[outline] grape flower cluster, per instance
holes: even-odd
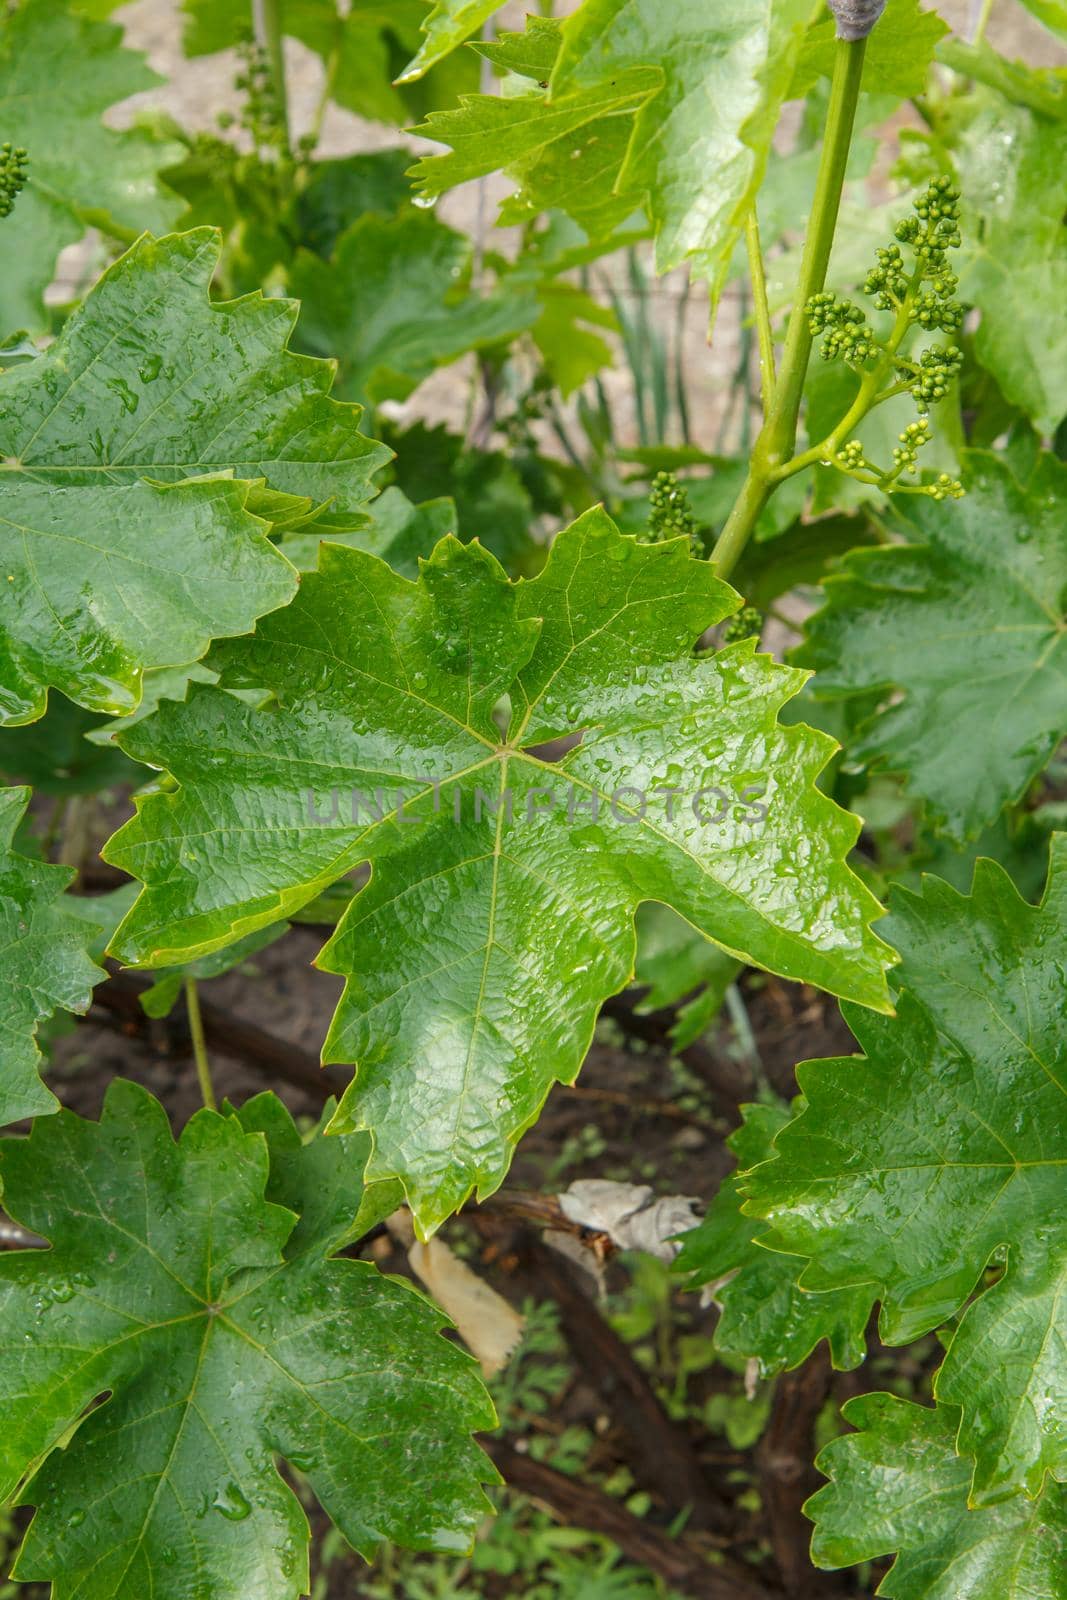
[[[883,471],[865,459],[861,443],[854,438],[833,452],[834,463],[842,470],[891,489],[902,475],[918,473],[918,453],[931,439],[926,417],[931,407],[947,396],[962,364],[962,351],[953,343],[935,343],[913,354],[903,354],[900,347],[912,327],[954,335],[962,326],[965,308],[957,301],[958,277],[950,268],[948,252],[960,246],[960,194],[948,176],[938,176],[913,203],[914,214],[896,223],[894,242],[877,250],[875,263],[864,279],[863,291],[878,311],[893,312],[893,327],[887,338],[879,338],[863,310],[851,300],[827,291],[810,297],[805,308],[811,336],[821,338],[820,355],[827,361],[842,359],[873,387],[892,380],[892,387],[871,398],[871,406],[895,393],[910,392],[921,418],[900,433],[892,468]],[[912,487],[937,499],[963,495],[959,482],[943,474],[934,483]]]
[[[13,209],[16,198],[26,184],[28,167],[28,153],[23,147],[13,147],[10,142],[5,142],[0,148],[0,218],[8,217]]]
[[[673,472],[659,471],[653,480],[649,494],[650,505],[648,531],[648,542],[656,543],[682,536],[688,537],[692,546],[696,545],[697,524],[692,512],[687,491]]]

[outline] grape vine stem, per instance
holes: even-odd
[[[866,40],[837,41],[829,106],[812,213],[804,246],[796,295],[788,323],[779,373],[743,487],[715,546],[711,558],[718,574],[725,579],[732,572],[777,482],[776,474],[793,458],[803,389],[812,342],[805,309],[809,298],[823,289],[836,227],[862,77]],[[759,326],[758,282],[754,282]]]
[[[190,1033],[199,1084],[203,1103],[209,1110],[217,1110],[217,1102],[214,1089],[201,1012],[197,980],[191,976],[185,976],[184,989]]]

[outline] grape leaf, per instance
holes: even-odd
[[[147,886],[114,941],[124,960],[153,966],[191,959],[288,915],[362,860],[373,872],[318,961],[349,979],[325,1045],[324,1060],[361,1063],[334,1126],[373,1128],[372,1177],[400,1176],[425,1229],[435,1226],[473,1190],[492,1192],[555,1079],[573,1080],[588,1045],[599,1003],[633,973],[635,905],[646,898],[670,904],[736,956],[885,1007],[885,949],[866,926],[878,905],[843,865],[857,825],[813,787],[833,744],[807,729],[777,727],[776,712],[803,680],[745,643],[705,659],[689,653],[703,629],[735,607],[737,597],[677,540],[654,548],[623,537],[599,508],[559,535],[538,579],[513,585],[481,546],[442,540],[414,586],[364,552],[326,545],[295,601],[247,641],[221,645],[211,659],[229,685],[256,684],[274,697],[269,717],[206,685],[132,729],[122,746],[174,774],[179,790],[145,799],[105,853]],[[583,740],[559,763],[534,753],[548,740],[582,731]],[[507,738],[492,713],[505,694],[513,709]],[[687,796],[670,806],[662,784]]]
[[[0,127],[3,139],[29,150],[29,180],[12,213],[3,223],[4,271],[0,289],[0,333],[23,327],[41,331],[47,326],[42,295],[52,280],[59,251],[80,239],[91,224],[128,241],[144,228],[163,231],[179,213],[181,203],[158,181],[159,170],[181,157],[181,146],[142,127],[119,131],[103,126],[102,113],[113,104],[162,82],[137,53],[122,48],[122,28],[77,17],[53,0],[24,0],[17,8],[6,8],[0,38]]]
[[[937,503],[923,497],[910,497],[905,511],[895,506],[897,525],[916,542],[855,553],[824,584],[826,604],[808,624],[807,640],[792,659],[816,670],[815,691],[822,698],[850,697],[881,689],[888,700],[862,729],[850,756],[880,762],[907,777],[908,792],[925,800],[930,821],[959,843],[976,834],[1022,793],[1044,766],[1067,729],[1067,633],[1064,626],[1067,550],[1063,538],[1063,507],[1067,502],[1067,467],[1044,454],[1025,486],[1017,482],[1005,462],[983,451],[965,455],[968,493],[962,501]]]
[[[892,94],[906,100],[924,94],[937,43],[950,32],[946,23],[933,11],[923,9],[917,0],[890,0],[868,39],[864,60],[863,85],[867,93]],[[820,76],[832,76],[836,29],[832,15],[809,29],[797,62],[789,98],[804,98],[814,88]]]
[[[969,1465],[953,1451],[958,1412],[950,1407],[927,1408],[889,1394],[875,1393],[852,1399],[843,1406],[843,1416],[859,1431],[834,1440],[820,1453],[816,1464],[832,1481],[808,1500],[804,1509],[815,1523],[811,1557],[817,1567],[833,1569],[892,1554],[898,1557],[876,1592],[890,1600],[1004,1600],[1064,1600],[1067,1595],[1067,1493],[1051,1484],[1035,1503],[1018,1496],[995,1506],[969,1510],[967,1499]]]
[[[962,241],[957,264],[960,298],[977,306],[982,316],[974,337],[975,355],[996,379],[1006,397],[1027,412],[1042,435],[1052,434],[1067,411],[1067,330],[1062,319],[1047,310],[1067,300],[1066,214],[1067,210],[1067,122],[1045,118],[992,92],[980,91],[974,96],[975,112],[952,140],[963,202]]]
[[[5,1253],[0,1268],[6,1423],[0,1453],[0,1483],[24,1500],[39,1507],[17,1562],[21,1580],[52,1581],[54,1600],[142,1600],[146,1594],[209,1593],[217,1600],[245,1600],[255,1593],[290,1600],[308,1592],[307,1521],[298,1500],[277,1472],[277,1456],[303,1473],[338,1529],[365,1556],[385,1537],[426,1549],[465,1548],[487,1505],[478,1483],[495,1475],[468,1435],[494,1423],[492,1407],[468,1358],[437,1335],[443,1319],[415,1293],[363,1261],[336,1259],[360,1205],[359,1174],[366,1138],[301,1142],[288,1114],[272,1096],[237,1117],[201,1111],[174,1143],[163,1109],[145,1090],[121,1080],[110,1087],[99,1124],[65,1113],[36,1124],[29,1139],[3,1141],[5,1202],[16,1218],[51,1241],[51,1249]],[[53,1447],[79,1422],[64,1449]]]
[[[342,394],[374,400],[403,399],[437,367],[472,349],[512,338],[535,322],[541,308],[532,294],[477,294],[463,291],[461,280],[470,275],[471,241],[425,212],[411,211],[393,219],[370,213],[361,217],[342,234],[331,262],[303,250],[297,255],[291,276],[292,291],[304,301],[297,336],[312,352],[338,358]]]
[[[3,957],[4,984],[0,1012],[0,1123],[7,1124],[28,1116],[53,1112],[58,1102],[37,1076],[41,1054],[35,1042],[36,1027],[59,1010],[84,1013],[90,1005],[93,986],[105,976],[86,954],[94,929],[68,912],[62,892],[75,875],[73,869],[30,859],[12,849],[16,828],[31,798],[28,787],[0,789],[0,947]]]
[[[1021,0],[1027,10],[1063,41],[1067,43],[1067,3],[1063,0]]]
[[[559,22],[529,15],[526,34],[507,33],[490,45],[479,46],[479,52],[498,66],[532,81],[523,93],[465,96],[460,106],[432,114],[416,132],[451,147],[449,154],[424,157],[410,170],[421,197],[430,202],[454,186],[502,169],[520,184],[517,192],[501,209],[501,222],[520,223],[546,210],[562,209],[594,239],[608,236],[640,206],[640,192],[620,188],[619,177],[633,130],[633,114],[661,84],[660,69],[647,66],[596,88],[549,94],[547,85],[559,55],[562,36]]]
[[[480,29],[493,13],[501,8],[503,0],[436,0],[420,26],[425,37],[416,55],[404,70],[399,81],[405,83],[420,77],[433,65],[456,49]]]
[[[260,613],[286,603],[297,577],[248,510],[271,499],[230,477],[268,481],[272,490],[331,504],[339,514],[358,510],[374,493],[368,481],[389,453],[358,432],[359,411],[330,399],[331,367],[285,349],[296,314],[292,302],[252,297],[212,306],[207,291],[220,246],[215,232],[200,230],[159,240],[144,237],[109,269],[46,354],[0,375],[0,713],[15,724],[41,716],[50,684],[89,709],[119,712],[135,708],[143,669],[188,663],[203,653],[213,635],[246,631]]]
[[[661,87],[638,110],[617,186],[645,194],[656,232],[656,266],[662,273],[689,260],[697,277],[708,278],[715,301],[760,182],[811,8],[804,0],[764,0],[756,6],[709,9],[704,0],[587,0],[563,25],[563,48],[552,79],[552,99],[648,76],[648,62],[659,63]]]
[[[1053,835],[1046,895],[1038,908],[1022,900],[1004,870],[991,861],[978,861],[970,898],[929,877],[921,897],[897,890],[886,932],[903,956],[900,978],[905,987],[895,1020],[876,1019],[848,1007],[845,1017],[868,1056],[809,1063],[798,1071],[807,1107],[776,1139],[777,1158],[749,1175],[749,1210],[774,1222],[768,1243],[812,1258],[800,1281],[812,1289],[867,1285],[867,1299],[882,1298],[881,1327],[886,1342],[901,1344],[943,1323],[968,1302],[989,1263],[1007,1255],[1001,1276],[966,1309],[936,1382],[937,1398],[963,1406],[959,1448],[975,1457],[974,1499],[991,1501],[1019,1487],[1036,1496],[1046,1472],[1067,1478],[1067,1387],[1063,1381],[1067,1330],[1067,1235],[1062,1206],[1067,1159],[1063,1111],[1067,1086],[1061,1040],[1067,985],[1063,955],[1067,910],[1067,834]]]
[[[682,1238],[682,1248],[674,1264],[692,1289],[714,1284],[714,1297],[722,1310],[715,1332],[715,1344],[722,1352],[744,1359],[757,1358],[764,1376],[800,1365],[825,1337],[835,1367],[846,1369],[860,1365],[865,1356],[865,1329],[869,1311],[869,1296],[852,1288],[811,1294],[797,1286],[803,1260],[763,1248],[758,1241],[762,1226],[742,1214],[739,1176],[773,1156],[772,1138],[790,1119],[785,1106],[763,1104],[744,1107],[744,1123],[727,1141],[737,1159],[737,1169],[724,1180],[704,1219]]]

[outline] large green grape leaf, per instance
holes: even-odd
[[[442,1318],[414,1292],[362,1261],[335,1258],[357,1215],[366,1138],[301,1141],[287,1113],[272,1096],[236,1117],[201,1111],[174,1142],[163,1109],[145,1090],[120,1080],[110,1087],[99,1124],[65,1112],[36,1124],[29,1140],[5,1140],[0,1161],[8,1210],[51,1242],[51,1249],[6,1253],[0,1264],[0,1307],[5,1425],[0,1457],[2,1491],[39,1507],[17,1563],[21,1580],[52,1581],[54,1600],[130,1600],[195,1593],[219,1600],[294,1600],[308,1592],[308,1520],[274,1463],[279,1456],[303,1474],[336,1526],[366,1556],[383,1537],[423,1548],[454,1550],[467,1546],[487,1504],[478,1483],[495,1476],[468,1433],[493,1425],[493,1410],[467,1356],[438,1336]]]
[[[1051,1483],[1034,1503],[1019,1496],[994,1506],[968,1509],[969,1464],[954,1453],[954,1436],[959,1414],[952,1407],[927,1408],[889,1394],[873,1393],[848,1401],[842,1414],[858,1431],[830,1442],[816,1463],[832,1481],[809,1499],[804,1509],[815,1523],[811,1557],[818,1567],[834,1569],[896,1553],[896,1560],[876,1592],[890,1600],[1064,1600],[1067,1595],[1067,1493]]]
[[[693,1289],[711,1285],[721,1312],[715,1332],[715,1345],[724,1352],[743,1359],[757,1358],[764,1376],[799,1365],[825,1337],[836,1368],[852,1368],[864,1361],[869,1295],[850,1289],[811,1293],[797,1286],[803,1260],[760,1247],[761,1224],[742,1214],[739,1176],[773,1156],[772,1138],[790,1119],[785,1106],[764,1104],[745,1107],[743,1124],[727,1141],[737,1159],[737,1168],[723,1182],[704,1219],[682,1238],[682,1248],[674,1264]]]
[[[12,848],[15,831],[29,803],[29,788],[0,788],[0,961],[4,975],[0,1013],[0,1124],[53,1111],[58,1103],[37,1075],[41,1054],[35,1042],[36,1027],[59,1010],[81,1013],[89,1008],[93,986],[105,976],[86,953],[95,930],[68,911],[62,893],[74,876],[73,869],[29,859]]]
[[[807,1063],[798,1074],[807,1104],[801,1115],[776,1137],[777,1156],[745,1180],[751,1213],[772,1219],[769,1244],[810,1257],[801,1283],[814,1289],[867,1285],[868,1299],[882,1298],[882,1334],[890,1344],[907,1341],[945,1322],[966,1304],[992,1262],[999,1276],[964,1313],[935,1386],[938,1398],[963,1407],[959,1448],[975,1457],[974,1498],[989,1501],[1019,1487],[1037,1495],[1046,1472],[1067,1479],[1067,1230],[1063,1210],[1067,1162],[1062,1024],[1067,998],[1067,834],[1053,835],[1047,891],[1038,908],[1022,900],[1002,867],[979,860],[970,898],[929,877],[921,897],[898,890],[886,932],[904,958],[899,977],[906,987],[895,1019],[873,1018],[849,1007],[846,1019],[868,1056]]]
[[[145,228],[161,231],[177,216],[181,204],[158,182],[158,171],[179,158],[182,146],[140,127],[120,132],[104,126],[101,117],[106,108],[161,81],[138,54],[123,48],[121,28],[75,16],[55,0],[24,0],[17,8],[6,8],[0,38],[0,138],[28,148],[30,159],[29,180],[12,213],[3,223],[4,274],[0,286],[0,332],[46,326],[42,294],[52,280],[59,250],[81,238],[91,223],[128,240]]]
[[[157,240],[144,237],[110,268],[46,353],[0,375],[0,716],[17,724],[41,715],[50,684],[89,709],[121,712],[137,706],[143,669],[188,663],[202,654],[214,635],[245,632],[260,614],[288,601],[297,577],[246,507],[250,480],[344,513],[358,510],[373,494],[369,479],[389,454],[358,431],[359,410],[330,399],[333,368],[285,348],[297,311],[292,302],[255,296],[212,306],[207,291],[219,251],[218,235],[207,229]],[[271,497],[260,490],[252,503],[270,509]]]
[[[132,729],[123,747],[173,774],[180,788],[145,800],[105,853],[147,886],[114,940],[122,959],[148,966],[186,961],[289,914],[361,861],[374,869],[318,961],[349,980],[325,1045],[324,1060],[360,1064],[334,1125],[373,1129],[372,1177],[400,1176],[424,1227],[433,1227],[474,1189],[490,1193],[504,1177],[514,1142],[536,1117],[553,1080],[573,1080],[592,1035],[598,1005],[633,974],[635,905],[648,898],[670,904],[737,957],[885,1008],[885,949],[866,926],[878,905],[843,864],[858,825],[813,787],[833,742],[803,727],[780,728],[776,714],[803,679],[744,643],[707,658],[692,655],[693,641],[738,600],[680,540],[653,548],[623,537],[599,508],[559,535],[538,578],[513,585],[482,547],[442,540],[414,585],[365,552],[327,545],[295,601],[245,641],[222,644],[212,658],[226,684],[264,687],[274,700],[268,716],[206,685]],[[538,758],[545,741],[582,733],[581,743],[557,763]]]
[[[1067,412],[1067,329],[1062,318],[1047,309],[1067,301],[1067,122],[1042,116],[995,93],[977,91],[972,118],[952,135],[963,200],[963,240],[956,268],[960,278],[959,298],[977,306],[982,316],[973,342],[977,358],[993,375],[1006,398],[1026,411],[1042,434],[1051,434]]]
[[[464,290],[461,280],[470,275],[471,241],[425,212],[410,211],[398,217],[364,214],[341,235],[331,262],[301,250],[290,277],[293,290],[303,303],[297,337],[316,354],[338,358],[341,393],[374,401],[404,399],[437,367],[472,349],[509,339],[531,326],[541,312],[537,299],[530,293],[480,295]]]
[[[930,822],[959,842],[976,834],[1024,790],[1045,765],[1067,729],[1067,544],[1063,536],[1067,467],[1044,454],[1025,486],[1018,483],[1003,460],[980,451],[966,455],[968,493],[962,501],[935,502],[916,495],[896,514],[898,525],[914,542],[855,553],[824,584],[826,604],[808,624],[807,641],[792,659],[817,671],[814,688],[821,697],[840,698],[884,691],[885,703],[862,729],[849,755],[880,762],[907,777],[908,792],[925,800]]]

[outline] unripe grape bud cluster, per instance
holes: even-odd
[[[0,148],[0,218],[10,215],[17,197],[26,183],[28,168],[28,153],[23,147],[12,147],[11,142],[5,142]]]

